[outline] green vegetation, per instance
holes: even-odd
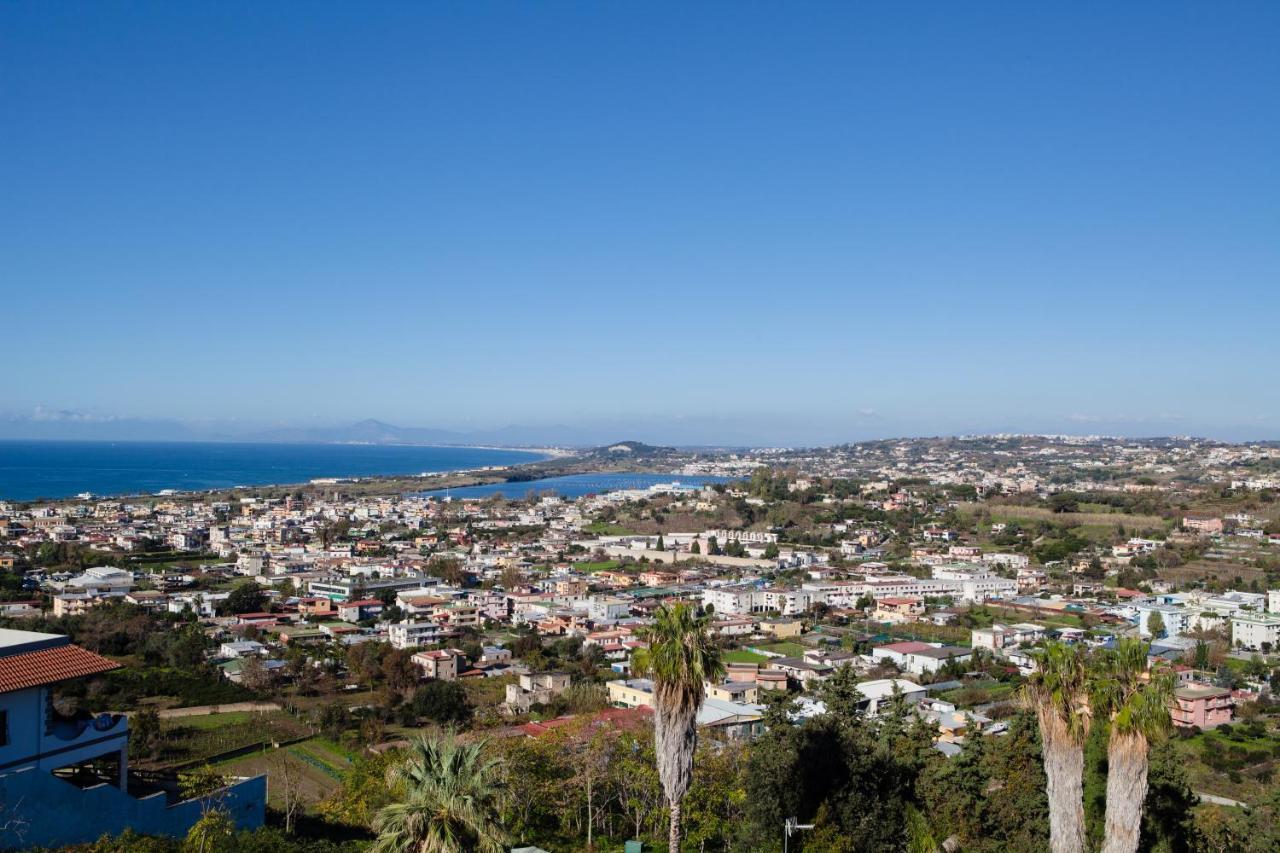
[[[636,531],[626,527],[601,521],[595,521],[582,528],[585,533],[598,536],[618,536],[634,534]]]
[[[755,664],[762,663],[768,660],[767,656],[744,650],[727,650],[721,653],[722,660],[726,663]]]
[[[801,656],[809,649],[805,646],[799,643],[784,641],[755,645],[751,647],[785,656]]]
[[[230,712],[162,720],[160,758],[159,765],[186,763],[209,758],[249,746],[289,740],[311,734],[311,728],[285,712]]]
[[[619,561],[615,560],[605,560],[601,561],[579,562],[574,564],[574,569],[586,573],[592,573],[617,569],[623,564]]]

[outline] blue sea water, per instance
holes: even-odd
[[[607,473],[587,473],[525,481],[472,486],[441,490],[424,491],[417,494],[440,497],[447,495],[454,498],[480,498],[498,494],[511,499],[520,499],[531,493],[552,492],[564,498],[579,498],[587,495],[627,489],[645,489],[652,485],[676,482],[691,487],[728,482],[729,478],[710,476],[695,476],[687,477],[673,474]]]
[[[518,464],[545,458],[542,454],[526,451],[455,447],[307,444],[168,442],[0,441],[0,499],[19,500],[68,497],[87,491],[99,495],[153,493],[164,489],[199,490],[256,485],[301,483],[315,478],[413,474]]]

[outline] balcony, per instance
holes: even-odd
[[[48,735],[68,745],[96,740],[103,737],[126,735],[128,730],[128,719],[125,715],[104,713],[95,715],[83,712],[68,716],[54,713],[48,728]]]

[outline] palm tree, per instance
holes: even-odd
[[[1023,695],[1024,702],[1036,712],[1041,734],[1050,818],[1050,841],[1052,853],[1082,853],[1085,845],[1083,802],[1083,746],[1089,727],[1085,654],[1082,648],[1051,641],[1037,656],[1037,670],[1031,677]]]
[[[690,785],[697,739],[696,716],[704,700],[704,681],[720,679],[725,673],[719,650],[711,639],[708,628],[710,617],[699,614],[688,602],[659,607],[654,624],[644,632],[650,646],[633,656],[633,672],[651,675],[654,683],[656,760],[660,778],[670,809],[669,850],[674,853],[680,850],[682,801]]]
[[[498,816],[498,784],[494,778],[497,761],[484,757],[486,742],[461,743],[452,731],[441,735],[422,736],[411,745],[408,756],[388,771],[388,782],[396,789],[404,789],[404,800],[381,808],[371,823],[378,836],[371,853],[461,853],[465,851],[502,852],[508,840]]]
[[[1150,741],[1166,736],[1171,727],[1170,705],[1173,693],[1173,676],[1166,672],[1148,672],[1147,664],[1149,644],[1129,637],[1119,641],[1114,651],[1104,654],[1095,668],[1091,692],[1091,704],[1097,717],[1110,723],[1105,825],[1102,853],[1133,853],[1138,849],[1143,808],[1148,788],[1148,754]]]

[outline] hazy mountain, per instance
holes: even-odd
[[[401,427],[373,419],[367,419],[347,426],[322,427],[282,428],[242,436],[239,440],[284,443],[354,443],[387,444],[463,444],[469,440],[466,434],[453,431],[429,428]]]

